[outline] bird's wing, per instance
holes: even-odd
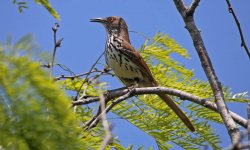
[[[148,66],[144,60],[138,52],[133,48],[129,42],[124,41],[122,42],[122,46],[124,49],[123,51],[119,51],[128,57],[132,59],[130,60],[135,64],[140,68],[141,68],[142,73],[151,81],[153,81],[150,83],[153,83],[152,86],[156,86],[158,85],[154,78],[153,77],[151,72]],[[195,130],[195,129],[192,123],[186,115],[172,99],[168,96],[164,94],[158,94],[161,99],[172,109],[183,122],[193,133]]]
[[[138,66],[141,70],[143,74],[144,75],[151,81],[152,81],[153,84],[154,82],[154,86],[157,86],[157,83],[153,77],[153,76],[148,66],[144,60],[141,56],[132,46],[129,42],[125,41],[123,41],[121,46],[124,48],[123,51],[120,51],[121,53],[130,58],[131,58],[131,61]]]

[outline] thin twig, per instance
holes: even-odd
[[[50,64],[48,63],[47,65],[43,64],[44,65],[39,65],[42,67],[51,69],[50,68]]]
[[[128,32],[139,34],[137,35],[139,35],[147,40],[153,40],[149,37],[148,37],[142,33],[140,32],[131,30],[131,31]]]
[[[118,97],[124,99],[122,98],[126,98],[126,99],[137,95],[150,94],[166,94],[176,96],[183,100],[187,100],[195,103],[205,107],[216,112],[218,112],[219,111],[215,103],[209,101],[198,97],[183,91],[178,90],[164,87],[148,87],[146,88],[135,88],[132,93],[129,93],[129,91],[127,88],[122,88],[108,91],[107,94],[104,94],[105,96],[106,101],[109,101]],[[73,101],[72,104],[73,106],[78,105],[85,105],[90,103],[97,102],[99,101],[99,97],[90,97],[86,96],[82,99],[80,99],[76,101]],[[247,128],[247,120],[242,117],[239,115],[231,111],[229,111],[230,114],[235,121],[240,125],[245,128]],[[96,118],[100,115],[99,114],[95,116]],[[130,94],[126,95],[128,93]],[[125,97],[120,97],[123,96]]]
[[[194,46],[197,52],[204,71],[207,77],[213,92],[218,111],[219,112],[226,127],[230,136],[231,140],[233,144],[237,142],[240,136],[239,131],[234,121],[229,112],[224,100],[224,97],[221,84],[216,74],[209,56],[202,38],[200,31],[196,25],[194,18],[194,14],[190,13],[187,16],[188,10],[183,1],[184,0],[173,0],[177,9],[181,15],[184,21],[186,26],[185,27],[188,31],[193,41]],[[200,0],[194,0],[192,4],[196,4],[195,5],[188,8],[192,9],[190,8],[194,9],[197,8],[199,1]]]
[[[55,57],[56,51],[59,46],[60,48],[61,43],[63,39],[64,38],[62,38],[57,41],[56,36],[57,31],[59,27],[59,25],[60,24],[56,23],[55,24],[52,28],[54,35],[54,48],[53,52],[52,61],[50,65],[50,78],[52,81],[53,77],[53,69]]]
[[[86,95],[87,89],[91,83],[101,76],[103,73],[104,72],[100,72],[100,73],[88,78],[87,84],[86,84],[84,89],[82,93],[82,96],[80,97],[84,97]]]
[[[105,75],[110,75],[114,76],[114,75],[110,73],[106,73],[109,71],[105,69],[103,69],[107,71],[102,71],[98,73],[100,74],[96,74],[93,76],[88,78],[88,80],[87,84],[86,84],[84,89],[83,92],[82,96],[80,97],[84,97],[86,94],[87,89],[91,83],[99,78],[100,76]]]
[[[91,67],[88,73],[85,78],[82,82],[81,86],[79,88],[75,97],[75,99],[76,101],[82,88],[85,82],[87,81],[88,77],[95,66],[99,61],[104,54],[105,51],[102,52],[102,53]]]
[[[105,110],[106,111],[98,111],[96,115],[89,121],[87,123],[85,126],[85,128],[88,124],[89,125],[88,129],[90,129],[96,126],[101,118],[102,114],[104,113],[108,113],[114,106],[127,99],[130,97],[131,97],[131,96],[133,92],[133,90],[128,90],[128,92],[122,96],[121,96],[115,100],[113,101],[112,102]],[[107,96],[106,98],[106,104],[107,102]]]
[[[105,98],[100,88],[99,90],[100,106],[102,114],[101,112],[101,116],[102,122],[105,132],[105,136],[100,148],[100,150],[104,150],[105,148],[110,142],[112,138],[111,129],[107,120],[106,113],[105,104],[106,106]]]
[[[53,68],[55,56],[57,46],[56,48],[56,33],[58,29],[59,25],[60,24],[56,23],[55,24],[52,28],[54,36],[54,47],[52,59],[50,66],[50,78],[52,81]]]
[[[241,48],[243,46],[250,60],[250,53],[248,48],[245,42],[245,41],[242,30],[240,24],[240,23],[231,5],[229,0],[226,0],[228,6],[229,12],[230,13],[231,13],[236,23],[240,34],[241,40]]]
[[[55,67],[57,65],[58,66],[65,71],[70,73],[71,75],[75,75],[75,74],[70,68],[63,64],[54,64]]]
[[[97,122],[98,121],[99,122],[101,111],[101,106],[100,104],[97,112],[90,120],[89,120],[85,123],[84,124],[82,128],[86,129],[84,130],[86,131],[92,128],[92,127],[96,127],[92,124],[95,124],[92,122]],[[99,101],[99,96],[98,99]]]
[[[70,79],[75,80],[73,79],[78,78],[89,74],[96,73],[102,73],[102,75],[106,74],[109,75],[114,76],[114,74],[108,72],[111,70],[105,71],[103,71],[95,69],[90,72],[83,73],[70,76],[61,75],[55,78],[55,80],[68,79]]]

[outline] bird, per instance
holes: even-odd
[[[90,22],[94,22],[101,23],[105,29],[107,34],[107,38],[105,48],[105,58],[107,66],[112,69],[114,73],[121,81],[125,86],[129,87],[133,86],[138,87],[155,87],[160,86],[154,78],[148,66],[145,61],[139,53],[135,50],[131,44],[129,36],[128,27],[125,21],[122,17],[116,16],[112,16],[104,18],[96,18],[90,19]],[[156,94],[161,98],[177,115],[188,128],[194,133],[195,129],[192,123],[186,115],[180,108],[168,95],[164,94]]]

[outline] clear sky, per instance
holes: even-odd
[[[182,62],[189,68],[194,70],[195,76],[203,80],[207,80],[196,52],[193,46],[192,41],[188,33],[184,27],[183,21],[172,0],[83,0],[70,0],[72,1],[63,0],[50,2],[60,15],[62,21],[57,21],[43,8],[30,1],[28,3],[29,9],[25,10],[23,14],[19,14],[16,6],[12,4],[12,1],[2,1],[0,7],[1,12],[0,17],[1,22],[0,27],[0,42],[6,40],[7,35],[11,35],[14,41],[16,41],[27,33],[32,33],[41,47],[43,49],[52,51],[53,47],[53,35],[51,28],[55,22],[59,22],[60,26],[58,37],[65,37],[60,49],[59,47],[56,57],[56,61],[69,67],[76,73],[82,73],[87,71],[103,50],[106,36],[104,29],[100,25],[89,22],[89,19],[95,17],[104,17],[114,15],[121,16],[126,20],[130,30],[140,32],[149,37],[154,36],[158,31],[163,32],[168,34],[189,51],[191,59],[187,60],[177,57],[175,59]],[[205,45],[212,61],[215,70],[221,83],[231,88],[233,92],[241,92],[250,91],[250,68],[249,70],[250,62],[244,50],[240,45],[241,43],[239,34],[233,18],[229,12],[225,1],[211,0],[201,1],[199,6],[195,14],[197,24],[201,31]],[[152,138],[127,122],[123,120],[115,119],[117,120],[111,120],[114,124],[114,134],[120,138],[124,147],[129,144],[144,145],[147,147],[152,146],[156,150],[156,145]],[[232,5],[241,23],[247,44],[250,48],[250,28],[249,9],[250,1],[235,1],[231,0]],[[226,147],[229,143],[229,137],[223,125],[212,124],[218,134],[220,134],[223,142],[221,146]],[[142,43],[146,40],[138,34],[130,33],[133,46],[138,49]],[[240,105],[230,104],[229,107],[232,111],[236,112],[246,117],[246,105]],[[112,88],[122,86],[115,78],[106,79],[112,83]],[[186,0],[188,4],[192,0]]]

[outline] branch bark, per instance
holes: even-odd
[[[121,96],[114,101],[112,101],[112,103],[107,107],[106,107],[104,111],[98,111],[96,115],[89,121],[84,125],[84,129],[85,128],[88,130],[94,127],[98,124],[101,117],[104,113],[108,113],[114,106],[127,99],[128,99],[133,91],[128,91],[126,94]],[[109,101],[107,100],[104,102],[106,103]]]
[[[106,108],[105,99],[105,98],[100,88],[99,92],[100,104],[101,112],[102,112],[100,117],[102,118],[102,122],[105,132],[105,136],[102,143],[100,149],[98,150],[104,150],[108,144],[109,144],[112,139],[111,127],[110,127],[108,122],[107,119],[106,115],[106,111],[105,106]]]
[[[247,127],[248,139],[249,145],[250,143],[250,103],[248,103],[247,108],[247,116],[248,118]],[[250,149],[250,144],[249,146],[248,149]]]
[[[104,93],[105,99],[107,101],[109,101],[118,97],[120,97],[115,101],[122,101],[129,98],[137,95],[150,94],[157,94],[162,93],[179,97],[183,100],[187,100],[195,103],[205,107],[212,110],[216,112],[218,112],[218,109],[215,103],[209,101],[205,99],[202,99],[198,97],[183,91],[178,90],[164,87],[148,87],[146,88],[135,88],[132,92],[125,88],[122,88],[108,91],[105,95]],[[97,102],[99,101],[99,97],[84,97],[84,99],[80,99],[76,101],[73,101],[72,104],[73,106],[80,105],[85,105],[90,103]],[[231,111],[229,111],[230,114],[235,121],[236,122],[240,125],[245,128],[247,128],[247,120],[235,113]],[[107,111],[108,111],[112,108],[107,107],[106,110]],[[98,113],[98,115],[94,117],[96,118],[100,115]]]
[[[230,114],[224,101],[224,97],[222,89],[221,84],[218,79],[212,65],[212,63],[209,57],[202,39],[200,32],[195,23],[194,16],[185,5],[182,0],[173,0],[177,9],[181,15],[185,23],[187,29],[193,41],[194,46],[198,54],[204,71],[208,79],[214,94],[215,100],[217,107],[217,109],[221,116],[226,127],[231,138],[232,143],[236,143],[239,139],[240,135],[239,130],[236,125]],[[196,4],[194,5],[198,7],[199,0],[194,0],[192,4]],[[191,5],[190,9],[194,12],[195,7]]]

